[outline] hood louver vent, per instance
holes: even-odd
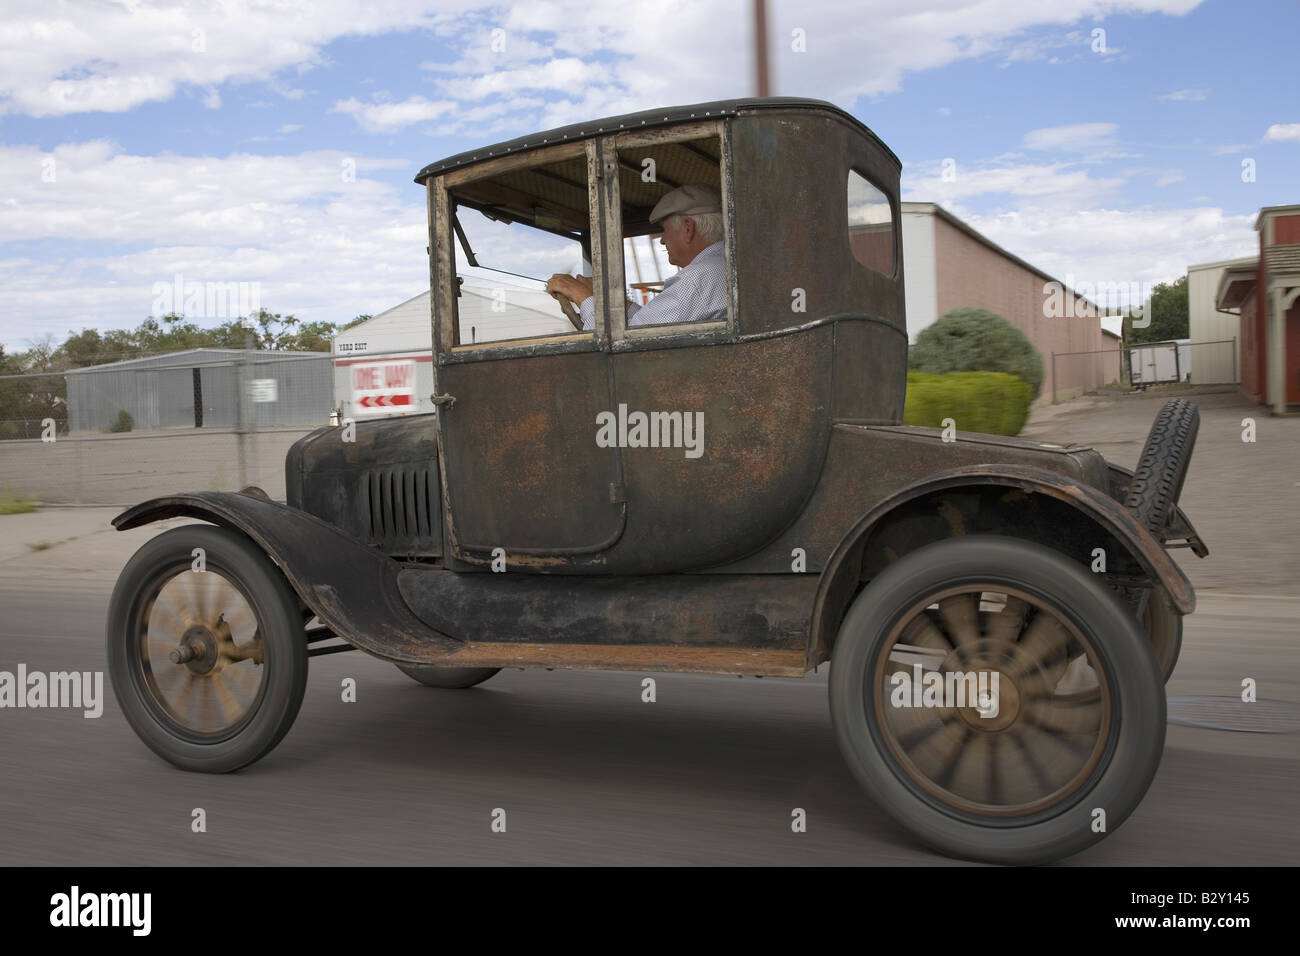
[[[399,465],[368,470],[362,475],[359,499],[360,516],[369,541],[395,554],[438,554],[441,550],[441,526],[436,478],[430,466]]]

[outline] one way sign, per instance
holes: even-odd
[[[354,409],[358,415],[399,414],[417,411],[415,396],[416,376],[416,363],[412,360],[395,360],[359,363],[350,366]]]

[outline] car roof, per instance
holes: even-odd
[[[587,138],[614,131],[665,126],[695,120],[734,116],[743,111],[766,109],[803,110],[831,112],[846,120],[872,139],[901,167],[897,157],[870,129],[846,111],[826,101],[794,97],[767,97],[721,100],[698,104],[653,109],[583,122],[527,135],[497,144],[460,153],[424,167],[415,178],[415,182],[423,184],[429,178],[478,162],[548,145]]]

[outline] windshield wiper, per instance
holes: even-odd
[[[453,213],[453,229],[464,253],[469,266],[521,278],[527,279],[545,284],[547,280],[482,265],[478,261],[469,245],[457,215]]]

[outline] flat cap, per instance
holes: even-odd
[[[703,184],[688,184],[677,188],[668,193],[656,204],[649,217],[651,223],[657,222],[672,215],[687,215],[717,213],[721,213],[721,197],[719,191],[711,186]]]

